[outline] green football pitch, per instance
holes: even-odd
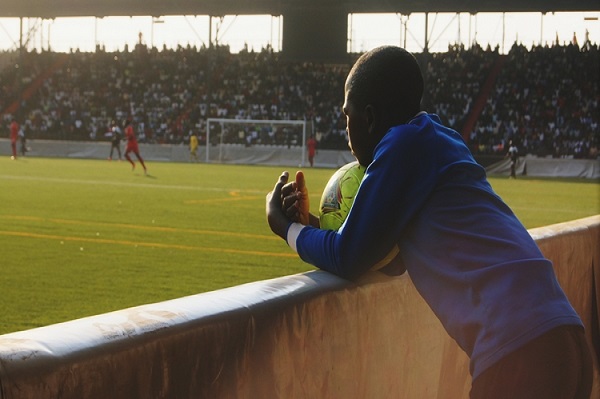
[[[93,160],[22,158],[15,162],[4,156],[0,161],[0,309],[0,334],[27,329],[143,304],[156,302],[245,283],[297,273],[314,269],[298,259],[283,241],[270,232],[265,219],[265,197],[284,168],[278,167],[175,163],[149,163],[149,174],[145,175],[138,169],[132,171],[128,163]],[[600,186],[597,181],[522,179],[515,180],[499,177],[490,179],[494,187],[528,228],[537,227],[599,214]],[[305,169],[313,213],[317,210],[321,192],[333,169]]]

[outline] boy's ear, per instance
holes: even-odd
[[[373,105],[370,104],[365,107],[365,116],[368,128],[369,133],[372,134],[376,129],[377,120],[376,115],[376,111]]]

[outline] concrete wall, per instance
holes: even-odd
[[[568,159],[546,158],[540,158],[533,156],[519,157],[515,171],[517,176],[548,177],[552,178],[556,177],[579,178],[600,179],[600,158],[595,160],[589,159]],[[491,175],[502,175],[509,176],[510,172],[510,159],[505,159],[501,161],[488,166],[486,168],[487,173]]]
[[[408,276],[388,277],[378,273],[368,274],[354,284],[324,272],[317,271],[248,284],[159,303],[151,304],[35,329],[0,336],[0,398],[124,398],[358,398],[455,399],[467,398],[470,387],[467,357],[447,335],[434,315],[418,294]],[[552,260],[560,283],[585,323],[590,347],[600,348],[598,303],[600,283],[600,219],[600,215],[530,231],[547,257]],[[593,398],[600,398],[600,381],[596,356]]]

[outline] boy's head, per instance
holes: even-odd
[[[353,66],[346,80],[344,111],[347,117],[347,127],[350,145],[352,151],[360,163],[365,166],[371,163],[374,149],[377,144],[390,128],[397,125],[406,123],[420,111],[420,104],[423,92],[423,79],[421,71],[414,56],[402,48],[393,46],[383,46],[372,50],[362,55]]]

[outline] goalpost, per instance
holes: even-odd
[[[249,164],[293,165],[304,166],[305,162],[306,132],[306,120],[246,120],[215,118],[208,118],[206,129],[206,162]]]

